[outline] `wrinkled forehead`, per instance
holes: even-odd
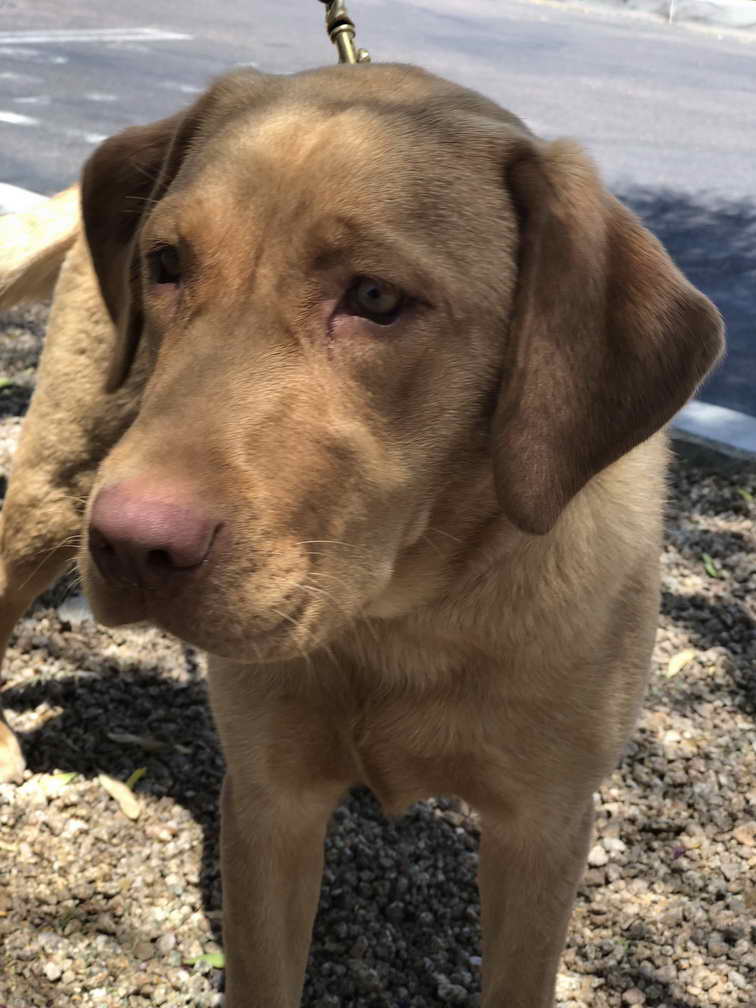
[[[459,274],[480,266],[480,250],[511,244],[512,218],[501,170],[488,145],[467,143],[453,127],[439,129],[395,108],[385,115],[367,105],[335,108],[313,104],[283,104],[241,116],[196,148],[167,203],[180,211],[183,223],[205,242],[232,240],[233,231],[244,241],[273,240],[293,256],[300,246],[323,254],[356,243],[370,243],[405,262],[420,258],[428,271]]]
[[[315,105],[283,105],[262,113],[254,113],[227,127],[199,152],[195,169],[198,182],[224,192],[235,205],[263,202],[279,211],[288,206],[301,213],[300,200],[313,207],[328,206],[338,213],[354,208],[360,214],[378,213],[398,226],[405,221],[414,226],[417,216],[427,211],[435,218],[461,212],[469,199],[470,182],[482,189],[484,183],[482,165],[466,165],[459,145],[451,152],[444,138],[417,123],[410,114],[395,110],[385,116],[368,106],[338,109]]]
[[[379,118],[359,109],[342,111],[333,115],[316,106],[305,108],[284,106],[265,115],[253,117],[231,129],[221,141],[206,167],[218,185],[229,184],[228,194],[237,203],[247,201],[264,204],[270,212],[291,214],[296,217],[328,208],[338,215],[352,209],[359,214],[378,210],[384,215],[388,208],[395,207],[399,217],[409,202],[407,184],[410,175],[409,166],[399,155],[399,144]]]

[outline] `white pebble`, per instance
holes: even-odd
[[[52,982],[56,981],[62,976],[62,970],[60,966],[53,962],[48,962],[44,967],[44,973],[47,979]]]
[[[595,844],[588,855],[588,864],[593,867],[600,867],[606,865],[609,859],[608,855],[604,847],[599,844]]]
[[[626,850],[626,846],[623,841],[618,838],[610,837],[605,837],[602,842],[605,849],[610,852],[621,853]]]
[[[159,938],[156,943],[157,948],[162,954],[167,955],[176,947],[176,937],[174,933],[168,932]]]

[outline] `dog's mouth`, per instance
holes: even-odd
[[[337,622],[336,612],[330,612],[299,584],[279,596],[273,604],[251,608],[239,594],[216,591],[199,583],[199,569],[188,578],[176,578],[158,587],[124,582],[116,584],[105,580],[91,561],[82,564],[82,581],[95,618],[106,626],[121,626],[139,623],[148,623],[186,642],[224,659],[246,662],[288,658],[307,653],[323,638],[326,625]]]
[[[246,663],[303,657],[328,644],[366,611],[370,603],[390,582],[394,565],[382,555],[381,562],[355,563],[353,546],[344,556],[342,541],[324,537],[304,540],[287,534],[260,535],[257,542],[234,540],[234,525],[222,522],[201,537],[174,536],[171,551],[154,549],[120,557],[115,518],[108,537],[100,537],[92,524],[85,529],[79,561],[84,589],[96,619],[108,627],[147,623],[221,658]]]

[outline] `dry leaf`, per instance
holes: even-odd
[[[687,665],[696,658],[697,654],[695,650],[691,649],[685,649],[672,657],[669,661],[666,673],[666,678],[671,678],[675,676]]]
[[[138,818],[141,810],[141,806],[137,798],[126,784],[104,774],[99,774],[98,779],[101,785],[107,792],[118,804],[122,812],[130,819],[134,820]]]

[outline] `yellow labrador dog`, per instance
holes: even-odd
[[[658,571],[666,447],[661,429],[695,389],[722,349],[721,319],[636,218],[604,190],[589,159],[570,141],[543,143],[512,115],[482,97],[409,66],[337,67],[280,78],[246,70],[223,77],[181,115],[106,140],[87,162],[81,185],[82,231],[62,266],[39,376],[3,510],[2,638],[31,600],[71,559],[80,532],[78,561],[96,618],[109,625],[146,620],[210,652],[210,696],[228,767],[222,800],[222,859],[228,1008],[294,1008],[299,1005],[330,814],[351,784],[368,785],[392,815],[429,794],[458,795],[479,809],[482,824],[481,867],[484,1008],[545,1008],[552,1004],[557,964],[589,841],[593,792],[618,759],[641,702],[657,620]]]

